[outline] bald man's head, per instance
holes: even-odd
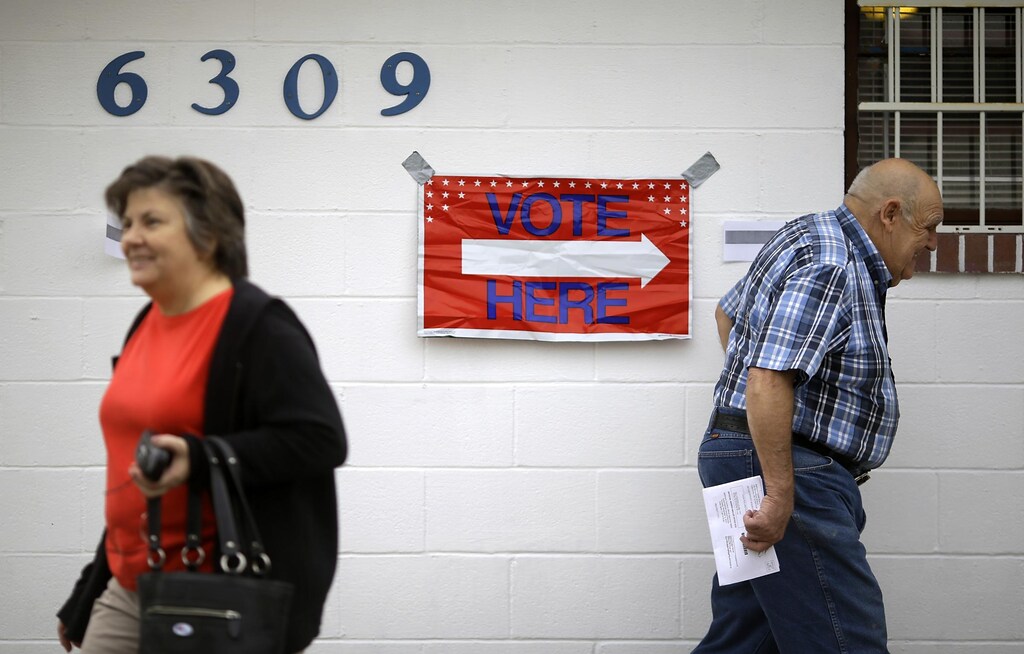
[[[862,170],[853,181],[846,196],[855,198],[855,204],[864,205],[863,209],[870,212],[876,210],[889,198],[898,198],[901,202],[904,218],[909,220],[916,209],[919,197],[923,192],[938,189],[929,175],[915,164],[905,159],[892,158],[880,161]]]
[[[861,171],[854,180],[844,200],[847,207],[856,218],[880,253],[892,276],[890,285],[895,286],[900,280],[911,278],[916,264],[916,257],[926,250],[934,250],[937,245],[936,229],[943,219],[941,195],[936,184],[926,172],[908,160],[895,158],[880,161]]]

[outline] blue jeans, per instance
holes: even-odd
[[[721,587],[715,574],[711,596],[713,620],[708,632],[692,654],[824,654],[828,653],[859,654],[887,653],[887,634],[881,590],[867,562],[860,536],[866,520],[858,487],[848,471],[828,457],[798,446],[792,447],[795,478],[794,510],[783,539],[775,545],[781,572]],[[698,470],[703,485],[707,487],[762,474],[750,434],[709,429],[699,449]]]

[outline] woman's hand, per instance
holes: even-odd
[[[168,451],[171,455],[170,463],[159,480],[152,481],[144,476],[137,463],[133,462],[129,469],[129,475],[145,497],[150,498],[161,496],[169,490],[186,482],[190,474],[190,463],[187,441],[182,437],[170,434],[161,434],[152,436],[152,445]]]
[[[73,646],[80,648],[81,644],[80,642],[74,642],[69,639],[66,634],[66,627],[62,621],[58,620],[58,634],[59,642],[66,652],[71,652]]]

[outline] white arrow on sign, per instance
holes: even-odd
[[[671,260],[642,233],[640,241],[556,241],[501,239],[462,239],[462,274],[467,275],[515,276],[524,277],[581,277],[640,278],[642,288],[661,272]]]

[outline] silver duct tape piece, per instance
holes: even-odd
[[[706,152],[684,172],[682,173],[682,177],[688,181],[692,188],[697,188],[715,173],[719,170],[721,166],[710,152]]]
[[[403,161],[402,165],[416,182],[421,185],[425,184],[434,174],[434,170],[423,158],[417,151],[413,151],[413,153]]]

